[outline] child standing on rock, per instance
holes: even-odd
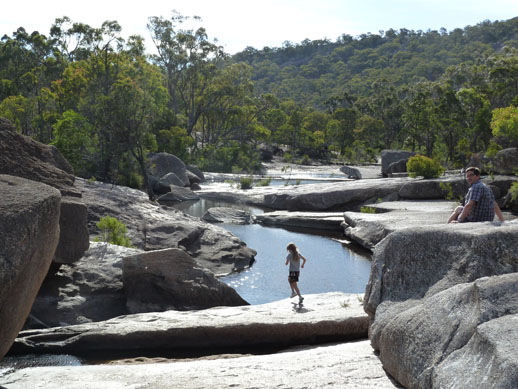
[[[299,253],[297,246],[293,243],[289,243],[287,246],[288,256],[287,254],[285,266],[289,264],[289,275],[288,279],[290,287],[292,291],[291,298],[292,298],[298,295],[299,297],[299,304],[301,304],[304,299],[301,294],[297,284],[299,280],[300,268],[304,268],[306,262],[306,258]],[[300,263],[302,258],[302,264]]]

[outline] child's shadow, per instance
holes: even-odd
[[[310,311],[311,310],[306,309],[303,305],[298,303],[292,302],[293,307],[292,308],[295,312],[300,313],[306,313]]]

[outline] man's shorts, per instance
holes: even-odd
[[[291,271],[290,270],[288,279],[290,283],[294,282],[298,282],[299,280],[299,276],[300,272],[298,271]]]

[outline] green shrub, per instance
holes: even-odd
[[[241,177],[239,183],[239,185],[240,189],[251,189],[253,181],[251,177]]]
[[[363,213],[374,213],[372,214],[376,213],[376,209],[373,207],[366,206],[362,206],[360,210],[362,214]]]
[[[287,152],[283,154],[283,160],[288,163],[289,163],[293,162],[293,155],[291,153]]]
[[[438,161],[421,155],[416,155],[408,159],[407,166],[407,170],[410,177],[414,177],[421,176],[427,179],[433,178],[437,178],[444,173],[444,169]]]
[[[302,165],[309,165],[311,164],[311,160],[309,156],[306,154],[301,158],[300,163]]]
[[[512,201],[514,201],[518,200],[518,182],[514,182],[510,188],[509,191],[511,193],[511,197]]]
[[[266,178],[261,180],[256,184],[259,186],[269,186],[271,182],[272,179],[270,178]]]
[[[127,229],[125,225],[116,218],[110,216],[106,216],[101,218],[99,222],[96,224],[100,231],[100,236],[96,237],[94,240],[98,242],[101,241],[112,244],[127,247],[133,247],[129,238],[126,234],[127,234]]]

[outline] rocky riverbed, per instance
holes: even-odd
[[[379,166],[344,169],[338,165],[295,168],[273,164],[269,173],[295,178],[295,185],[258,187],[247,191],[226,185],[202,187],[194,197],[183,186],[181,196],[170,196],[168,202],[197,197],[215,198],[277,210],[269,215],[250,217],[250,222],[343,231],[346,237],[373,251],[373,262],[365,296],[336,293],[308,295],[302,306],[288,299],[251,307],[218,283],[217,276],[250,267],[255,253],[246,243],[213,224],[227,215],[220,209],[208,223],[147,199],[143,192],[73,178],[59,170],[63,164],[52,147],[36,145],[0,125],[0,134],[16,146],[30,143],[29,152],[39,147],[45,162],[29,155],[25,160],[39,165],[22,171],[14,159],[19,151],[2,160],[2,166],[27,178],[23,183],[9,176],[2,178],[1,196],[10,200],[0,211],[9,250],[23,258],[20,248],[46,254],[44,263],[29,273],[21,261],[3,261],[2,288],[15,278],[17,287],[0,296],[13,297],[27,281],[34,296],[51,262],[55,261],[36,302],[25,330],[19,333],[0,371],[1,388],[65,388],[272,387],[299,388],[395,387],[400,383],[409,388],[446,387],[518,387],[518,362],[516,357],[518,301],[518,224],[509,188],[518,178],[510,175],[484,177],[504,211],[506,222],[448,225],[444,222],[455,203],[445,198],[462,197],[468,188],[463,177],[457,173],[431,180],[404,178],[380,178]],[[84,231],[94,235],[97,220],[110,213],[128,225],[129,233],[137,248],[126,251],[92,243],[89,251]],[[81,366],[43,366],[19,368],[9,362],[18,355],[34,355],[35,363],[40,353],[74,354]],[[53,207],[30,206],[31,218],[44,221],[33,225],[25,212],[31,186],[54,201]],[[2,346],[7,350],[30,309],[30,301],[20,309]],[[69,242],[58,257],[46,252],[45,237],[51,235]],[[195,188],[198,180],[183,167],[180,183]],[[11,319],[11,300],[2,298],[0,316]],[[73,219],[84,224],[78,233],[67,227]],[[225,304],[212,300],[217,293],[236,302]],[[297,185],[304,175],[312,175],[315,184]],[[161,177],[156,190],[174,190]],[[206,294],[208,305],[192,307]],[[72,194],[79,200],[67,201],[59,200]],[[81,246],[70,244],[81,234]],[[59,210],[68,217],[59,221],[57,225]],[[25,239],[25,229],[35,238]],[[60,189],[50,191],[44,184]],[[16,232],[8,226],[20,226]]]

